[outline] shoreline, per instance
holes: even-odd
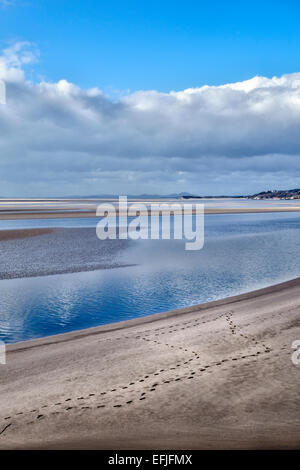
[[[298,417],[300,402],[298,389],[300,369],[291,362],[291,343],[300,338],[299,306],[300,302],[300,278],[225,299],[118,323],[7,345],[7,365],[1,368],[0,449],[245,449],[300,448],[300,421]]]
[[[43,346],[50,344],[56,344],[90,336],[118,331],[123,331],[124,329],[131,328],[149,323],[153,323],[165,319],[171,319],[186,314],[204,311],[229,304],[234,304],[246,300],[254,299],[267,294],[277,293],[290,287],[300,287],[300,277],[293,279],[244,293],[212,301],[185,307],[178,309],[174,309],[145,316],[107,324],[94,327],[90,327],[78,330],[74,330],[69,332],[46,336],[7,344],[7,350],[19,350],[18,345],[23,351],[28,346],[29,348]]]
[[[51,228],[23,228],[21,229],[8,229],[0,230],[0,242],[5,241],[20,239],[28,238],[38,236],[49,234],[50,234],[55,230]]]

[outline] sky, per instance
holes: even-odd
[[[87,0],[0,0],[0,79],[6,86],[6,104],[0,104],[0,197],[37,197],[100,194],[165,194],[185,191],[199,195],[242,194],[254,193],[267,189],[300,188],[300,5],[299,1],[189,1],[115,1],[107,2]]]

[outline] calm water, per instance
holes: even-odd
[[[0,297],[1,301],[0,322],[0,338],[7,342],[13,342],[95,326],[151,314],[217,299],[273,284],[300,276],[300,214],[278,214],[267,214],[208,215],[205,219],[205,247],[199,252],[184,251],[184,241],[133,241],[121,253],[121,261],[135,266],[89,272],[0,281]],[[24,227],[32,223],[36,226],[94,226],[97,219],[76,219],[53,221],[22,221]],[[11,226],[13,222],[4,222],[1,227]],[[20,220],[14,223],[20,225]]]

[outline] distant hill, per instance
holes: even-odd
[[[258,193],[251,196],[248,196],[248,198],[253,199],[289,199],[287,200],[294,199],[300,199],[300,189],[294,189],[290,190],[271,190]]]

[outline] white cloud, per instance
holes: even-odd
[[[13,44],[10,48],[4,49],[0,58],[0,78],[8,82],[14,82],[21,81],[25,82],[24,72],[22,67],[27,65],[36,61],[38,56],[38,51],[34,50],[32,46],[29,42],[20,42]]]
[[[271,78],[255,77],[247,81],[217,86],[207,86],[175,92],[140,91],[115,100],[103,94],[97,88],[85,90],[63,79],[56,83],[32,83],[27,79],[23,69],[37,57],[27,43],[19,43],[4,51],[0,59],[0,76],[6,83],[8,104],[0,106],[0,181],[2,194],[29,195],[154,192],[165,193],[186,190],[199,193],[239,193],[272,187],[299,186],[300,152],[300,73]]]

